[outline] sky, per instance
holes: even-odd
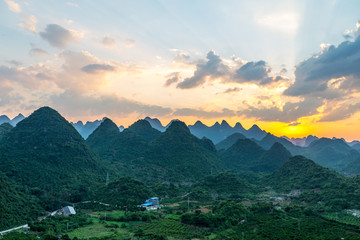
[[[69,121],[91,121],[108,117],[120,125],[128,126],[137,120],[147,116],[159,118],[165,126],[172,119],[179,119],[193,125],[198,120],[209,126],[224,119],[232,126],[239,121],[246,129],[256,124],[261,128],[278,136],[303,137],[311,134],[321,137],[342,137],[348,140],[360,139],[360,0],[290,0],[284,1],[270,0],[225,0],[221,1],[205,0],[186,1],[182,0],[162,1],[158,0],[108,1],[83,0],[71,1],[39,1],[0,0],[0,113],[14,118],[18,113],[28,115],[41,106],[49,106],[55,109]]]

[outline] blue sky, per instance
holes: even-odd
[[[358,72],[345,66],[356,66],[357,57],[350,58],[349,50],[356,53],[358,49],[357,40],[360,2],[354,0],[296,1],[137,1],[32,1],[0,0],[0,43],[2,47],[0,55],[0,113],[13,116],[20,112],[28,115],[38,107],[48,105],[57,109],[70,120],[93,120],[107,115],[120,124],[127,125],[148,115],[159,118],[166,122],[173,118],[180,118],[192,124],[198,118],[209,124],[226,118],[231,124],[241,120],[247,127],[256,121],[265,128],[281,127],[284,133],[303,135],[340,123],[346,129],[360,121],[358,94]],[[288,127],[298,125],[298,130],[291,133]],[[341,48],[337,46],[347,41],[351,43]],[[306,79],[316,79],[309,84]],[[336,63],[323,65],[331,60]],[[328,67],[334,70],[330,74]]]

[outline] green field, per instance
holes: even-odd
[[[360,218],[358,217],[353,216],[344,212],[340,212],[336,213],[329,213],[322,215],[324,217],[328,219],[343,223],[352,225],[360,227]]]

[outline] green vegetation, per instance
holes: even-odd
[[[101,182],[105,183],[106,168],[98,157],[91,151],[82,138],[70,124],[59,114],[54,110],[47,107],[42,107],[27,118],[17,124],[17,126],[10,131],[0,144],[0,169],[11,179],[24,186],[32,193],[46,203],[45,207],[50,210],[55,209],[60,206],[59,201],[70,201],[74,202],[79,201],[88,196],[92,189]]]
[[[219,152],[208,138],[199,139],[192,135],[184,122],[175,121],[162,133],[152,128],[146,120],[139,120],[123,132],[109,119],[105,119],[85,142],[70,124],[54,110],[46,107],[38,110],[14,128],[4,125],[0,126],[0,221],[0,230],[27,223],[31,226],[30,232],[21,231],[5,235],[3,239],[57,239],[57,235],[62,235],[62,239],[135,239],[307,239],[360,239],[360,218],[348,214],[347,209],[360,209],[360,177],[345,177],[302,156],[292,157],[286,148],[287,142],[270,134],[257,143],[248,139],[243,139],[243,135],[235,134],[218,144]],[[322,151],[329,160],[326,164],[336,167],[344,165],[349,158],[340,158],[348,153],[349,148],[339,141],[325,139],[311,144],[312,153],[319,161]],[[47,210],[51,211],[73,203],[78,214],[68,217],[58,216],[48,217],[40,221],[34,221]],[[151,196],[160,197],[161,209],[148,211],[138,206]],[[329,153],[335,154],[340,159],[330,158]],[[350,158],[356,155],[351,148]],[[326,152],[326,143],[330,150]],[[356,166],[356,162],[347,166]],[[110,181],[106,181],[108,172]],[[265,149],[256,143],[264,145]]]
[[[152,195],[152,191],[143,183],[133,179],[129,177],[121,177],[117,181],[109,183],[106,187],[101,187],[95,197],[100,201],[102,201],[108,204],[116,205],[122,209],[136,209],[138,205],[142,204],[144,201]]]
[[[24,193],[25,189],[23,189],[5,176],[4,174],[0,173],[0,230],[4,230],[13,227],[25,224],[30,221],[41,215],[44,211],[40,205],[39,200],[35,197],[25,192]]]
[[[8,134],[11,130],[13,127],[8,123],[4,123],[0,125],[0,140],[6,136],[6,134]]]

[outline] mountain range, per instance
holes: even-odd
[[[19,114],[15,117],[12,119],[11,120],[8,116],[4,115],[1,115],[0,118],[0,125],[4,123],[8,123],[13,126],[16,126],[17,124],[18,123],[24,119],[25,118],[21,113]]]
[[[251,129],[229,134],[235,129],[241,130],[241,124],[232,128],[224,121],[211,127],[205,127],[200,122],[191,127],[176,119],[160,131],[154,128],[148,120],[139,120],[122,131],[110,118],[104,118],[96,129],[85,140],[68,121],[55,110],[48,107],[42,107],[20,122],[14,127],[7,123],[0,124],[0,202],[0,206],[13,205],[25,210],[20,214],[16,208],[8,208],[0,214],[0,220],[12,224],[20,223],[19,216],[24,219],[31,219],[31,215],[47,210],[55,209],[67,202],[78,202],[90,199],[115,202],[120,200],[124,204],[131,204],[122,194],[137,196],[137,201],[152,193],[143,183],[149,185],[164,184],[180,186],[190,186],[195,190],[192,196],[201,196],[201,191],[207,191],[208,197],[215,198],[224,196],[237,198],[241,195],[264,188],[284,192],[296,189],[305,190],[298,201],[311,202],[324,202],[330,206],[337,206],[341,209],[348,207],[358,207],[360,177],[348,178],[332,170],[350,174],[360,174],[360,153],[354,148],[358,143],[349,146],[344,140],[324,138],[312,141],[308,147],[295,146],[290,141],[265,132],[254,125]],[[201,138],[197,137],[191,132],[191,128],[199,134],[211,136],[217,132],[222,135],[223,140],[214,145],[213,141],[205,136]],[[130,186],[141,187],[141,192],[129,191]],[[23,205],[24,201],[30,203],[33,209]],[[8,226],[4,222],[0,227]]]

